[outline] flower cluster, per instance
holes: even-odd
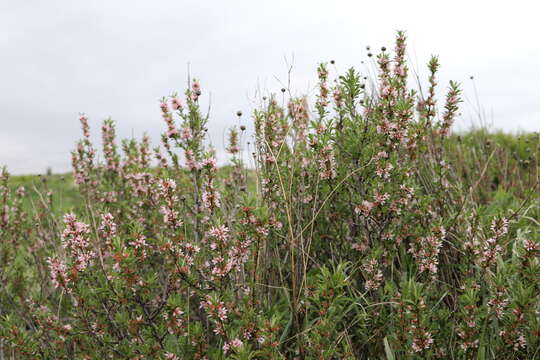
[[[175,192],[176,190],[176,182],[171,179],[165,179],[160,181],[159,186],[159,196],[163,200],[165,204],[161,206],[160,211],[162,214],[164,223],[168,225],[173,231],[180,228],[182,224],[179,213],[176,209],[176,205],[178,201],[178,198]]]
[[[482,246],[479,261],[482,266],[487,267],[495,263],[497,257],[502,251],[502,246],[498,243],[501,238],[508,233],[508,227],[509,223],[506,218],[500,218],[500,219],[492,221],[490,228],[492,232],[492,236],[485,240]]]
[[[434,235],[419,238],[411,244],[409,251],[416,260],[419,267],[419,272],[429,272],[434,277],[438,270],[439,259],[438,258],[446,232],[442,226],[433,230]]]
[[[370,259],[367,263],[363,265],[363,270],[365,271],[367,280],[366,279],[365,286],[366,290],[370,291],[371,290],[377,290],[380,286],[383,280],[383,275],[381,270],[379,268],[377,259]]]

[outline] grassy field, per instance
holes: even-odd
[[[59,216],[65,213],[78,210],[83,204],[83,199],[73,180],[72,174],[68,173],[64,174],[38,175],[23,175],[10,177],[9,186],[14,190],[20,186],[24,187],[29,196],[23,197],[23,206],[25,211],[32,212],[38,206],[40,202],[47,201],[48,193],[52,194],[53,199],[53,203],[52,211]]]

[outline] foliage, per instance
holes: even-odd
[[[97,161],[86,115],[80,117],[84,135],[72,154],[73,178],[43,177],[44,182],[25,190],[33,180],[22,177],[11,182],[5,169],[0,184],[0,345],[1,357],[40,359],[90,359],[102,357],[124,359],[404,359],[532,359],[540,356],[540,270],[538,136],[532,133],[517,137],[480,130],[462,134],[450,134],[462,95],[458,83],[450,82],[445,100],[439,105],[435,93],[438,58],[429,60],[429,89],[426,95],[409,87],[404,33],[398,32],[394,54],[384,50],[376,56],[377,77],[369,80],[352,68],[332,81],[328,63],[318,66],[318,94],[311,110],[307,97],[279,101],[276,95],[265,97],[253,114],[256,169],[247,169],[241,155],[245,128],[229,130],[230,165],[218,170],[215,152],[204,142],[209,117],[200,110],[201,85],[194,79],[182,98],[177,93],[161,100],[160,108],[166,127],[160,147],[151,148],[148,136],[116,143],[114,122],[107,120],[102,124],[103,162]],[[59,211],[68,213],[59,221]]]

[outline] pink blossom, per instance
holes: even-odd
[[[212,211],[213,210],[220,207],[220,200],[221,198],[219,193],[215,192],[213,188],[211,188],[210,191],[204,191],[202,195],[203,206],[207,209]]]
[[[183,106],[180,99],[175,97],[171,100],[171,106],[173,110],[181,110]]]
[[[204,159],[202,163],[202,164],[203,167],[207,167],[211,169],[215,169],[217,166],[217,162],[215,158],[211,157],[210,158]]]
[[[530,252],[538,250],[540,250],[540,244],[535,243],[533,240],[527,239],[525,240],[524,241],[524,247],[526,251]]]
[[[191,128],[187,127],[185,127],[181,129],[181,139],[186,140],[190,140],[194,137],[193,136]]]
[[[223,346],[223,350],[226,354],[228,352],[233,348],[237,348],[242,346],[243,344],[243,342],[238,338],[236,338],[229,342],[226,342]]]
[[[412,347],[415,353],[416,352],[422,352],[422,351],[430,348],[430,347],[433,343],[433,339],[430,333],[424,330],[421,330],[418,335],[414,337]]]
[[[363,200],[361,204],[356,206],[354,210],[356,212],[354,213],[365,215],[363,216],[368,216],[375,205],[375,204],[366,200]]]
[[[240,347],[244,344],[243,343],[240,339],[236,338],[231,341],[231,347],[236,347],[234,348]]]
[[[219,225],[221,226],[211,228],[208,233],[210,237],[214,237],[220,241],[223,242],[227,241],[227,240],[229,236],[229,229],[224,225]]]
[[[49,257],[47,260],[48,265],[49,263],[52,284],[56,288],[62,287],[69,292],[71,292],[71,289],[69,289],[68,284],[71,282],[67,274],[67,268],[65,263],[57,258],[53,258]]]
[[[372,259],[365,264],[364,263],[363,269],[366,273],[366,277],[367,279],[365,283],[365,287],[367,291],[374,290],[379,288],[383,280],[383,275],[381,270],[379,269],[377,259]]]
[[[185,152],[186,160],[186,164],[187,168],[191,171],[196,170],[200,168],[200,164],[194,159],[194,155],[192,150],[188,150]]]
[[[335,167],[335,161],[333,149],[331,144],[324,146],[321,150],[321,157],[319,160],[320,178],[326,180],[336,178],[337,174]]]

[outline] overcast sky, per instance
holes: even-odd
[[[104,1],[0,0],[0,164],[7,164],[10,171],[17,174],[42,172],[49,166],[56,172],[70,170],[70,152],[80,135],[78,113],[83,111],[89,116],[93,137],[98,141],[100,121],[109,116],[116,120],[120,137],[140,136],[147,130],[155,145],[165,127],[160,117],[158,101],[161,96],[184,89],[189,66],[192,75],[200,79],[206,103],[211,95],[210,141],[222,150],[225,128],[238,122],[234,114],[238,108],[248,114],[252,111],[255,91],[277,92],[287,80],[288,63],[294,62],[290,88],[298,94],[309,92],[316,80],[316,64],[333,58],[340,72],[367,59],[365,47],[392,47],[396,29],[406,30],[409,38],[409,57],[425,76],[424,65],[432,54],[439,54],[441,63],[440,82],[444,87],[450,79],[462,82],[467,100],[458,126],[468,126],[478,107],[474,87],[486,118],[494,127],[510,131],[540,131],[540,52],[538,10],[531,1],[344,1],[332,0],[160,1],[110,0]],[[243,121],[249,124],[249,116],[243,115]]]

